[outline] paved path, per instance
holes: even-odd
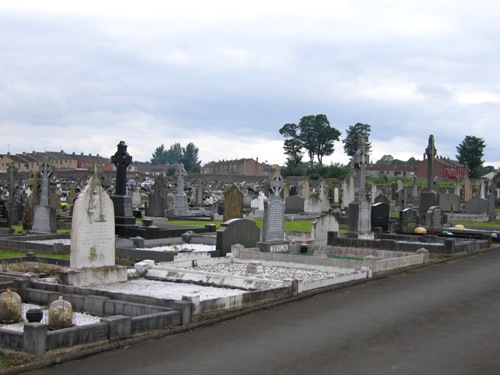
[[[174,336],[145,342],[125,348],[66,363],[49,369],[32,372],[29,374],[90,374],[205,374],[466,374],[500,374],[500,250],[439,264],[294,302]]]

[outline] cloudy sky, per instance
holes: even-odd
[[[500,167],[500,18],[500,2],[494,0],[460,1],[395,0],[277,1],[134,1],[50,1],[0,0],[0,153],[31,151],[58,151],[112,155],[120,141],[125,141],[135,161],[148,161],[157,146],[193,142],[198,148],[202,162],[249,157],[272,163],[284,164],[283,139],[278,130],[286,123],[297,122],[305,115],[325,114],[333,127],[341,131],[343,140],[347,127],[360,122],[371,125],[372,162],[388,153],[403,161],[413,156],[421,160],[430,133],[434,135],[438,155],[455,158],[457,145],[468,135],[485,138],[485,164]],[[340,142],[325,163],[348,162]]]

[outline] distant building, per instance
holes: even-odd
[[[11,163],[17,168],[19,172],[27,172],[38,171],[41,164],[45,161],[46,157],[55,170],[67,171],[81,169],[90,169],[93,163],[97,163],[99,168],[104,171],[113,171],[113,166],[109,158],[103,158],[98,155],[94,156],[90,155],[76,155],[75,153],[69,154],[64,153],[64,151],[54,152],[38,152],[34,151],[30,153],[22,152],[24,153],[14,155],[9,153],[0,155],[0,172],[6,172],[8,167]]]
[[[249,175],[264,175],[264,165],[253,159],[240,159],[236,160],[224,160],[216,162],[211,162],[204,165],[201,170],[201,174],[226,174]]]
[[[369,164],[366,168],[366,172],[367,176],[374,177],[380,177],[384,175],[388,177],[392,177],[411,178],[415,175],[416,170],[414,165],[398,164]]]
[[[434,160],[434,174],[433,178],[436,178],[444,180],[454,180],[458,177],[459,178],[465,178],[467,171],[465,166],[461,164],[457,161],[442,157],[436,157]],[[427,179],[428,162],[424,154],[424,159],[416,164],[416,177],[420,179]]]

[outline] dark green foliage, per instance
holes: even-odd
[[[151,163],[157,165],[167,165],[165,164],[173,165],[181,163],[184,165],[185,170],[189,172],[193,171],[193,168],[199,171],[201,162],[198,158],[198,154],[199,150],[193,143],[189,143],[184,149],[180,143],[175,143],[167,150],[165,150],[164,144],[156,148],[151,159]]]
[[[456,157],[458,161],[462,164],[466,165],[468,168],[470,178],[477,178],[481,176],[483,171],[482,165],[484,162],[483,158],[484,154],[484,150],[486,146],[484,139],[473,136],[466,136],[462,142],[456,147],[457,153]]]
[[[326,115],[319,114],[317,115],[311,115],[302,117],[298,125],[293,123],[286,124],[279,130],[280,134],[284,136],[285,140],[284,149],[285,153],[288,157],[288,163],[293,166],[300,165],[302,158],[302,150],[306,151],[309,157],[310,168],[313,169],[314,160],[316,157],[319,164],[322,165],[323,157],[333,154],[334,150],[334,142],[338,141],[341,133],[336,129],[331,127]]]
[[[346,134],[346,138],[342,141],[344,145],[344,151],[348,156],[353,157],[356,153],[358,146],[358,141],[360,136],[363,135],[366,137],[366,149],[367,153],[371,153],[371,144],[368,140],[370,135],[371,130],[371,126],[367,124],[357,123],[348,127]]]

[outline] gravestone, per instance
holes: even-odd
[[[324,213],[318,218],[313,222],[311,235],[314,240],[314,245],[327,245],[328,232],[339,232],[339,224],[333,213]]]
[[[23,224],[23,230],[31,230],[33,225],[33,219],[34,209],[40,202],[41,196],[40,171],[35,171],[31,173],[27,184],[30,191],[29,195],[24,207]]]
[[[175,174],[177,178],[177,191],[173,198],[172,208],[169,211],[169,216],[186,216],[188,208],[189,208],[187,200],[187,196],[184,190],[184,178],[188,175],[184,168],[183,164],[178,164],[176,170]]]
[[[285,231],[284,228],[285,217],[284,219],[285,209],[285,205],[284,200],[281,195],[283,188],[283,181],[279,167],[277,167],[274,174],[271,186],[272,193],[268,198],[264,208],[264,212],[262,236],[262,242],[257,242],[256,246],[263,252],[289,252],[289,242],[284,240]]]
[[[70,260],[70,269],[62,269],[58,275],[62,284],[80,287],[89,285],[122,282],[127,281],[127,271],[126,267],[115,266],[115,220],[114,203],[102,186],[97,171],[97,166],[94,166],[94,173],[85,187],[78,196],[74,204],[72,223]]]
[[[221,253],[222,257],[231,252],[231,246],[238,244],[242,245],[246,248],[252,248],[256,247],[256,243],[260,240],[260,230],[253,220],[235,218],[224,222],[220,227],[216,234],[216,251]]]
[[[8,228],[10,227],[9,223],[10,221],[9,216],[8,201],[4,199],[0,199],[0,227]]]
[[[442,193],[443,194],[439,194],[439,205],[443,210],[445,212],[460,212],[460,196],[456,194]]]
[[[114,209],[112,200],[101,185],[96,172],[85,187],[78,196],[75,202],[74,206],[72,222],[71,245],[70,267],[75,268],[113,266],[115,265],[115,236]]]
[[[342,203],[341,207],[344,208],[348,208],[349,203],[351,203],[355,198],[355,183],[354,181],[355,171],[351,170],[345,178],[342,183]]]
[[[310,193],[310,187],[309,180],[307,179],[303,179],[298,182],[298,195],[299,195],[305,198],[309,197]]]
[[[320,202],[320,212],[329,212],[330,208],[329,195],[329,188],[325,181],[321,181],[318,187],[318,195]]]
[[[421,193],[419,199],[419,211],[420,217],[422,221],[426,220],[428,208],[438,205],[438,195],[434,188],[434,160],[437,151],[434,144],[434,138],[432,134],[429,137],[428,145],[425,151],[426,156],[428,161],[427,178],[427,190],[422,192]]]
[[[370,203],[373,204],[375,203],[375,199],[378,194],[377,195],[377,190],[378,190],[376,185],[374,184],[371,185],[370,198]]]
[[[155,180],[153,186],[152,191],[149,197],[149,201],[148,206],[147,215],[153,217],[165,217],[166,213],[167,205],[167,194],[165,186],[165,179],[163,174],[160,174]]]
[[[53,172],[53,167],[48,163],[48,159],[46,157],[44,161],[40,166],[40,170],[39,170],[42,181],[42,189],[40,199],[40,204],[35,207],[34,212],[32,229],[34,232],[49,233],[56,233],[57,227],[56,211],[49,203],[49,198],[50,194],[49,187],[49,179]]]
[[[416,210],[411,208],[406,208],[400,212],[399,218],[399,222],[400,230],[402,234],[414,234],[415,229],[418,225],[418,214]]]
[[[285,213],[288,214],[296,214],[305,212],[305,199],[302,197],[298,195],[292,195],[286,200],[285,205]]]
[[[111,197],[113,202],[115,219],[115,233],[122,236],[127,236],[128,231],[132,228],[136,227],[136,219],[133,215],[132,202],[131,197],[127,195],[127,168],[132,162],[132,158],[127,151],[128,147],[123,140],[117,146],[117,151],[111,158],[111,163],[116,167],[115,188],[115,193]]]
[[[489,210],[488,205],[488,200],[481,198],[476,197],[471,199],[467,202],[466,203],[465,212],[466,214],[477,215],[487,215]]]
[[[479,197],[485,199],[486,197],[485,191],[486,191],[485,181],[482,177],[481,180],[479,193]]]
[[[375,203],[384,203],[388,205],[390,205],[390,199],[385,195],[381,194],[377,195],[374,200]]]
[[[413,178],[413,183],[411,189],[411,191],[408,198],[408,203],[416,203],[419,201],[418,186],[416,177]]]
[[[7,173],[9,177],[9,196],[8,209],[9,213],[8,218],[8,225],[9,229],[13,224],[17,225],[19,216],[18,211],[18,201],[16,201],[16,198],[19,198],[18,192],[16,187],[16,183],[15,179],[18,174],[18,168],[14,166],[13,162],[7,167]]]
[[[464,182],[464,202],[468,202],[471,198],[472,200],[472,189],[471,182],[467,174],[466,175]]]
[[[494,191],[493,188],[489,191],[488,199],[487,197],[488,205],[488,214],[490,218],[490,220],[495,220],[496,218],[495,208],[496,200],[496,196]]]
[[[369,156],[366,149],[366,137],[362,135],[358,140],[358,149],[354,157],[354,167],[357,173],[355,197],[354,201],[349,204],[348,211],[348,230],[346,234],[348,237],[362,239],[374,239],[374,234],[371,230],[371,209],[369,201],[367,200],[365,188],[366,170],[366,166],[369,162]]]
[[[305,199],[304,206],[304,212],[311,214],[315,214],[314,213],[318,214],[323,212],[323,205],[320,197],[318,193],[319,192],[314,192],[309,195],[309,197]]]
[[[224,222],[230,220],[234,218],[242,218],[243,200],[243,194],[237,185],[233,184],[224,194],[224,209],[223,220]]]
[[[390,205],[380,202],[372,205],[371,210],[371,220],[372,228],[380,227],[385,232],[387,232],[389,227]]]
[[[333,191],[333,201],[334,205],[338,205],[340,201],[339,192],[339,188],[337,187],[335,187]]]
[[[196,188],[196,199],[195,201],[197,206],[202,206],[204,202],[203,201],[204,190],[202,182],[201,184],[200,182]]]
[[[141,205],[141,194],[139,190],[135,190],[137,191],[133,191],[131,197],[132,204],[132,208],[133,210],[138,209]]]
[[[426,216],[426,226],[433,229],[442,229],[443,227],[443,212],[441,207],[437,206],[433,206],[428,209]]]

